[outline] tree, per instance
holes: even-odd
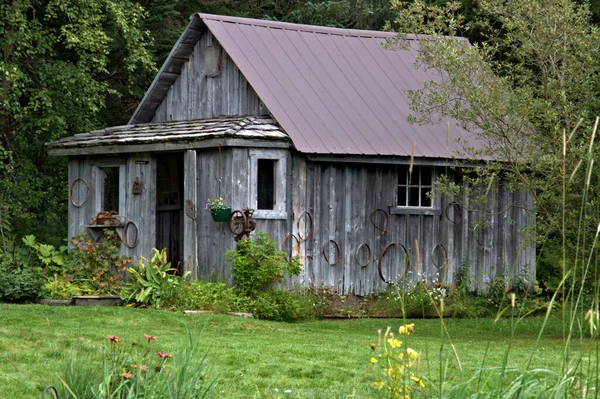
[[[103,0],[11,0],[0,5],[0,40],[2,51],[0,59],[0,153],[10,154],[3,158],[6,169],[10,167],[11,174],[2,176],[0,199],[1,222],[4,231],[45,233],[63,238],[65,231],[66,168],[64,159],[48,159],[43,143],[77,133],[105,126],[100,117],[108,96],[130,96],[135,90],[135,84],[153,69],[148,47],[151,41],[149,33],[139,28],[145,14],[140,6],[131,1]]]
[[[503,176],[515,190],[529,190],[534,192],[540,242],[546,237],[558,237],[564,247],[584,248],[590,241],[590,232],[594,233],[600,211],[596,189],[597,174],[593,170],[593,159],[597,152],[593,146],[594,117],[599,110],[597,94],[600,90],[598,75],[600,68],[600,31],[592,22],[588,3],[580,4],[570,0],[482,0],[475,6],[472,20],[466,24],[458,3],[449,3],[444,6],[429,6],[419,0],[409,5],[394,0],[400,16],[395,22],[401,31],[432,35],[418,44],[419,60],[425,67],[441,71],[441,81],[428,83],[421,89],[410,93],[414,123],[426,123],[439,118],[452,117],[464,128],[476,135],[484,145],[479,151],[465,145],[465,152],[498,160],[484,169],[488,176]],[[468,34],[477,41],[471,45],[456,36]],[[401,38],[397,45],[411,45]]]

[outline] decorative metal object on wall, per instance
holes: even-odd
[[[448,259],[448,253],[444,245],[440,244],[438,244],[432,249],[431,253],[432,257],[432,263],[439,269],[437,270],[441,270],[447,265]],[[443,258],[441,263],[437,262],[436,261],[435,251],[439,248],[443,251]]]
[[[459,204],[455,202],[450,202],[446,207],[444,213],[447,220],[454,224],[460,224],[462,220],[462,208]],[[453,211],[453,215],[450,219],[449,213],[450,209],[454,210]]]
[[[132,194],[137,195],[141,194],[143,185],[139,177],[136,177],[134,181],[133,182],[132,190]]]
[[[357,249],[355,253],[355,259],[356,263],[360,265],[361,267],[365,267],[370,263],[371,259],[371,251],[370,246],[366,243],[362,243]],[[366,261],[362,262],[359,259],[359,254],[363,248],[365,248],[367,252],[367,257]]]
[[[299,218],[297,222],[298,232],[298,238],[302,241],[306,241],[313,233],[313,220],[311,214],[307,211],[305,211]],[[300,234],[300,222],[304,217],[305,221],[305,232],[306,230],[306,217],[308,217],[309,225],[310,226],[308,230],[308,231],[304,237]]]
[[[287,253],[285,247],[287,241],[291,236],[296,242],[297,247],[298,245],[298,253],[300,250],[300,241],[298,237],[297,237],[292,233],[288,233],[285,237],[282,243],[282,251]],[[291,260],[293,251],[293,246],[294,244],[292,243],[291,251],[290,252],[287,259],[288,261]]]
[[[371,222],[376,229],[381,231],[380,235],[384,235],[387,232],[389,224],[389,217],[388,213],[384,209],[378,208],[373,210],[372,210],[370,214],[370,218]],[[374,218],[377,213],[380,213],[383,212],[385,219],[383,227],[377,225],[377,224]]]
[[[485,247],[489,247],[492,246],[493,242],[493,234],[489,234],[491,235],[489,242],[485,243],[485,236],[486,232],[490,232],[491,228],[488,222],[487,221],[485,222],[484,223],[482,228],[480,225],[476,225],[473,233],[475,237],[475,239],[479,246]]]
[[[78,208],[84,205],[88,198],[90,193],[90,186],[84,179],[78,178],[72,182],[70,189],[70,200],[73,205]],[[77,202],[74,197],[74,189],[76,185],[77,183],[77,191],[79,194],[79,184],[85,184],[86,189],[86,193],[85,197],[81,202]]]
[[[130,221],[126,223],[123,233],[123,242],[127,248],[133,248],[137,245],[138,239],[138,235],[139,231],[138,227],[134,222]],[[133,233],[133,237],[134,238],[130,239],[129,235]],[[129,230],[133,227],[134,230]]]
[[[404,253],[405,265],[405,269],[403,274],[403,278],[406,278],[411,264],[408,252],[405,246],[401,244],[397,244],[396,242],[391,242],[384,246],[384,247],[380,253],[378,259],[378,272],[380,277],[382,281],[388,284],[395,284],[391,281],[387,281],[383,274],[382,267],[382,261],[385,254],[389,247],[396,245],[399,245],[403,249]]]
[[[245,208],[243,210],[237,209],[232,212],[230,216],[228,221],[228,225],[230,230],[235,236],[234,240],[238,241],[243,238],[244,235],[249,236],[252,231],[256,228],[256,221],[252,218],[254,211],[253,209]]]
[[[196,214],[197,210],[196,205],[192,201],[188,199],[185,203],[185,212],[186,216],[187,216],[193,220],[196,220]]]
[[[327,263],[328,263],[332,266],[336,265],[339,261],[341,258],[341,253],[340,248],[336,241],[334,240],[328,240],[327,242],[323,244],[322,251],[323,256]],[[327,248],[329,243],[333,243],[335,247],[336,251],[336,256],[334,261],[332,263],[329,259]]]

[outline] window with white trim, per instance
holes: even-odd
[[[251,149],[250,154],[249,181],[249,207],[255,210],[253,217],[267,219],[283,219],[287,218],[286,204],[286,198],[287,151],[281,150],[259,150]]]
[[[398,170],[397,202],[397,206],[401,208],[423,208],[432,209],[435,205],[430,193],[433,191],[434,177],[434,168],[431,166],[413,166],[412,172],[408,165],[401,165]]]
[[[93,167],[95,177],[96,196],[95,200],[96,204],[96,212],[101,211],[116,211],[117,214],[123,214],[125,205],[125,191],[123,186],[125,177],[125,165],[118,164],[100,164]]]

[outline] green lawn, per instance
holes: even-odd
[[[171,351],[183,340],[186,325],[196,332],[204,328],[199,338],[208,351],[208,362],[214,373],[219,375],[214,397],[233,398],[341,398],[352,397],[363,398],[373,393],[371,389],[376,370],[370,364],[371,351],[369,344],[377,341],[377,330],[392,326],[396,332],[403,320],[390,319],[332,320],[291,324],[245,319],[221,315],[187,315],[162,311],[125,308],[79,307],[52,307],[41,305],[0,305],[0,398],[39,398],[44,387],[56,382],[56,374],[61,371],[61,363],[71,349],[98,351],[107,345],[105,335],[118,335],[124,343],[143,339],[143,333],[157,336],[156,350]],[[447,342],[440,356],[440,322],[436,320],[414,320],[416,333],[409,337],[411,347],[423,352],[422,373],[430,386],[439,379],[439,363],[446,367],[446,375],[456,381],[465,381],[484,363],[485,367],[501,366],[510,339],[511,321],[505,318],[497,322],[486,319],[462,319],[445,321],[462,363],[463,373],[459,372]],[[559,371],[563,357],[562,328],[559,318],[552,318],[534,358],[533,367],[550,368]],[[542,319],[532,318],[519,323],[508,361],[508,367],[523,368],[532,352]]]

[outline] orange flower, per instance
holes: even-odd
[[[167,358],[172,358],[172,354],[168,353],[164,353],[164,352],[159,351],[158,350],[157,355],[160,357],[164,359]]]
[[[125,373],[121,373],[120,376],[126,379],[130,379],[132,376],[132,374],[130,373],[123,372]]]
[[[118,336],[108,335],[105,337],[113,342],[117,342],[116,343],[120,342],[120,338]]]
[[[148,342],[156,340],[156,337],[151,335],[143,334],[143,335]]]

